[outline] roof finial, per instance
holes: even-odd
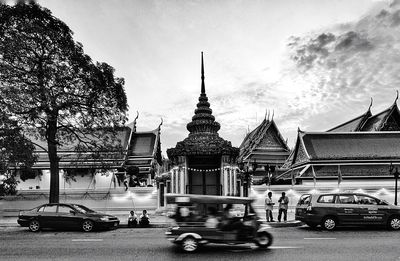
[[[273,108],[273,113],[271,119],[272,122],[274,115],[274,110]]]
[[[396,105],[399,95],[399,93],[397,89],[396,91],[397,95],[396,96],[395,102],[394,102]]]
[[[371,100],[368,110],[370,110],[372,106],[373,102],[373,98],[372,97],[370,98]]]
[[[266,121],[267,117],[267,111],[269,110],[266,109],[264,120],[265,119]]]
[[[201,52],[201,81],[202,79],[201,88],[201,94],[205,94],[205,90],[204,75],[204,65],[203,56],[203,52]]]
[[[161,123],[160,123],[158,128],[160,128],[163,124],[163,118],[161,116]]]
[[[269,122],[270,114],[270,110],[268,108],[268,115],[267,118]]]

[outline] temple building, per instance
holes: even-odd
[[[131,186],[153,186],[155,175],[159,172],[162,163],[160,138],[161,124],[155,129],[151,131],[138,132],[136,129],[136,118],[132,123],[118,130],[116,134],[116,140],[123,149],[117,150],[100,151],[100,153],[78,152],[75,150],[76,144],[61,145],[58,149],[60,176],[60,191],[67,189],[94,190],[125,189],[123,182],[125,171],[130,167],[134,167],[136,174],[132,178]],[[48,191],[50,186],[50,164],[47,153],[44,149],[46,146],[46,142],[32,137],[28,137],[35,143],[35,154],[39,157],[31,169],[27,170],[16,169],[17,175],[17,180],[20,181],[17,187],[18,191],[37,190]],[[91,139],[96,141],[96,135],[92,135]]]
[[[246,135],[239,148],[240,150],[238,161],[242,166],[240,166],[245,172],[253,175],[253,184],[259,184],[263,183],[270,184],[272,179],[276,176],[283,173],[281,168],[287,159],[290,153],[290,150],[282,136],[272,116],[271,121],[269,118],[269,112],[260,125]]]
[[[372,102],[367,111],[362,115],[335,127],[325,132],[306,132],[299,129],[296,144],[285,165],[288,170],[278,178],[282,179],[291,179],[293,184],[317,184],[333,182],[339,185],[344,182],[352,183],[361,181],[365,184],[375,185],[379,183],[384,186],[392,184],[393,176],[390,171],[391,164],[395,165],[400,163],[400,113],[397,104],[397,97],[392,106],[377,114],[373,115],[370,110]]]
[[[191,122],[187,124],[187,129],[189,133],[188,137],[176,144],[175,148],[171,148],[167,150],[167,154],[172,163],[172,167],[168,180],[170,187],[166,192],[179,193],[219,195],[240,195],[240,189],[241,185],[237,183],[237,166],[236,162],[239,152],[238,148],[232,147],[231,142],[225,140],[219,136],[218,132],[221,126],[215,119],[212,113],[206,92],[204,78],[204,71],[203,52],[201,58],[201,90],[199,100]]]

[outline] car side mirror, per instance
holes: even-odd
[[[70,214],[76,215],[75,214],[77,213],[73,210],[70,210]]]

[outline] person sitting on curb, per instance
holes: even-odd
[[[138,219],[137,215],[133,212],[135,211],[130,211],[130,214],[128,218],[128,227],[136,227],[138,224]]]
[[[141,213],[139,222],[140,226],[145,227],[147,227],[148,226],[150,222],[149,221],[149,215],[147,214],[147,210],[143,210],[142,215]]]

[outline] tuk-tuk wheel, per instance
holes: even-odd
[[[181,245],[182,249],[186,252],[193,252],[197,250],[198,246],[198,241],[194,238],[190,236],[186,236],[182,241]]]
[[[255,242],[258,247],[265,248],[269,247],[272,243],[273,239],[271,234],[267,232],[261,232],[259,233],[258,233],[255,239]]]

